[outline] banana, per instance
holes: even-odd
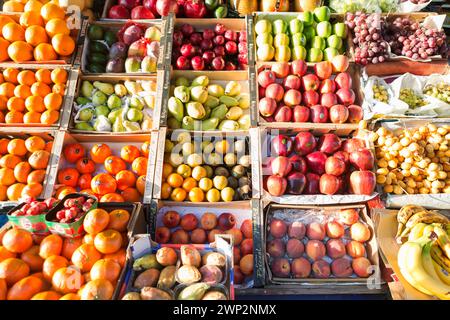
[[[420,284],[420,288],[424,288],[426,292],[431,292],[435,296],[443,300],[450,300],[450,286],[446,285],[441,281],[434,278],[430,275],[427,272],[424,268],[422,261],[422,255],[423,247],[430,241],[426,240],[414,242],[407,242],[401,247],[406,246],[406,254],[407,256],[404,262],[405,272],[409,274],[416,282]],[[425,255],[429,255],[429,250],[427,254],[425,251]]]
[[[436,227],[435,226],[434,231],[437,235],[438,236],[437,241],[440,247],[447,257],[448,258],[450,258],[450,239],[449,237],[442,227]]]
[[[437,263],[448,272],[450,272],[450,259],[447,258],[444,254],[440,248],[437,244],[434,244],[431,249],[431,255],[434,261]]]
[[[437,281],[441,282],[441,280],[434,268],[433,264],[433,260],[431,256],[431,248],[433,243],[434,242],[430,241],[423,246],[422,253],[422,262],[424,270],[433,278]]]
[[[425,229],[428,225],[424,223],[418,223],[412,228],[408,236],[408,241],[415,241],[419,239],[423,236],[424,232]]]
[[[414,214],[408,221],[405,226],[407,228],[405,228],[400,236],[401,238],[404,237],[409,234],[410,231],[416,224],[421,223],[431,224],[432,223],[445,223],[449,220],[446,217],[436,212],[432,211],[421,211],[421,212]]]
[[[398,211],[397,216],[398,228],[397,232],[396,237],[399,237],[402,232],[405,225],[410,218],[412,216],[417,212],[422,211],[426,210],[425,209],[419,206],[413,205],[408,205],[404,206]]]
[[[442,281],[448,285],[450,285],[450,273],[438,264],[436,261],[432,260],[432,263],[436,273],[440,279]]]

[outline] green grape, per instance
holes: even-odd
[[[406,89],[401,89],[399,99],[403,101],[408,104],[410,108],[414,109],[418,107],[424,106],[426,103],[424,99],[415,93],[412,89],[408,88],[404,88]]]
[[[430,96],[434,97],[444,102],[449,103],[450,103],[450,84],[448,84],[444,82],[439,82],[438,84],[434,85],[429,85],[424,88],[423,93]]]
[[[378,83],[372,86],[373,93],[374,95],[374,99],[386,103],[388,103],[388,93],[386,88],[382,85]]]

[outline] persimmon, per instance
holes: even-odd
[[[66,160],[71,163],[75,163],[75,162],[85,156],[85,151],[84,147],[81,144],[77,143],[73,143],[71,144],[65,145],[63,149],[63,153]]]
[[[105,144],[94,144],[90,151],[90,157],[95,163],[102,164],[104,163],[105,159],[109,157],[112,153],[112,152],[109,146]]]
[[[110,219],[107,227],[108,229],[112,229],[121,232],[125,232],[130,218],[130,214],[127,210],[121,209],[112,210],[109,214]]]

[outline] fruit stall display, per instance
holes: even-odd
[[[254,14],[252,22],[253,28],[250,38],[253,42],[255,50],[255,61],[268,61],[287,62],[300,59],[312,63],[323,61],[329,61],[336,55],[343,54],[348,51],[347,36],[347,28],[343,21],[342,15],[332,15],[328,7],[323,6],[316,8],[313,12],[308,11],[297,14],[287,13],[260,13]]]
[[[330,61],[324,61],[316,63],[313,68],[309,68],[304,60],[295,60],[290,63],[284,62],[277,62],[270,65],[257,64],[258,72],[256,76],[257,86],[254,91],[257,96],[260,125],[269,126],[271,122],[284,123],[289,126],[293,122],[297,123],[310,122],[315,123],[318,127],[325,123],[342,124],[352,124],[356,128],[358,123],[363,119],[362,98],[360,87],[359,68],[349,67],[349,62],[347,57],[343,55],[337,55]]]
[[[126,293],[121,300],[229,300],[234,298],[231,285],[231,265],[232,249],[225,235],[219,235],[215,237],[215,246],[206,245],[202,246],[190,245],[160,245],[152,242],[148,235],[138,235],[132,239],[131,245],[128,250],[135,249],[129,253],[133,258],[127,261],[131,269],[130,280],[126,286]]]
[[[41,63],[55,62],[62,63],[70,63],[74,56],[79,30],[68,27],[65,15],[65,11],[55,3],[50,2],[43,5],[39,10],[35,10],[14,14],[0,14],[0,19],[2,27],[0,41],[0,62],[7,62],[22,63],[31,61]]]
[[[14,128],[5,128],[1,130],[0,149],[0,179],[1,201],[12,201],[16,203],[23,197],[31,197],[36,198],[44,194],[44,190],[48,186],[48,182],[51,172],[51,168],[49,164],[55,159],[55,155],[56,146],[54,142],[58,135],[56,131],[49,130],[48,134],[34,128],[28,128],[25,130]]]
[[[161,120],[168,129],[178,129],[202,131],[213,131],[217,130],[229,132],[236,131],[245,131],[249,129],[251,125],[250,112],[250,99],[248,79],[248,73],[243,71],[216,73],[206,71],[199,75],[193,72],[186,72],[174,71],[172,75],[170,93],[168,100],[163,99],[163,106],[167,100],[167,110],[161,110],[162,115]],[[165,122],[163,118],[166,118],[165,114],[168,114]],[[163,96],[168,97],[164,92]]]
[[[143,132],[150,132],[155,124],[156,126],[160,122],[153,122],[157,100],[157,85],[163,81],[158,75],[138,76],[129,75],[125,76],[112,75],[104,76],[98,76],[80,75],[71,111],[71,115],[68,126],[71,132],[80,133],[106,133],[125,134]]]
[[[378,249],[374,234],[373,225],[368,215],[367,209],[364,205],[333,207],[311,207],[291,206],[271,204],[265,210],[266,214],[265,233],[265,257],[266,267],[269,272],[269,281],[273,283],[300,283],[304,282],[317,283],[323,283],[337,281],[351,283],[366,283],[368,277],[379,272]]]
[[[81,70],[85,73],[156,73],[158,59],[161,49],[162,53],[164,49],[160,47],[161,31],[162,23],[144,22],[137,23],[131,22],[122,23],[120,22],[96,22],[88,25],[86,37],[84,39],[83,53],[81,65]]]
[[[183,130],[168,131],[160,129],[158,145],[158,151],[155,169],[153,198],[163,200],[198,202],[208,202],[212,203],[250,200],[257,191],[259,184],[257,166],[253,165],[252,161],[257,161],[257,156],[252,160],[250,153],[251,143],[249,136],[244,133],[221,133],[195,132]]]
[[[125,272],[126,248],[128,242],[127,227],[135,228],[131,222],[141,209],[141,205],[116,206],[112,204],[107,204],[102,208],[101,203],[99,208],[90,210],[82,221],[84,236],[77,238],[69,238],[54,234],[43,236],[34,235],[23,229],[11,228],[2,228],[2,232],[0,251],[0,290],[1,296],[8,300],[89,300],[96,299],[107,300],[118,297],[122,282],[120,280]],[[72,202],[64,205],[73,208],[78,208],[79,203]]]
[[[154,204],[155,208],[155,241],[160,244],[208,244],[214,242],[215,234],[229,234],[233,239],[233,265],[234,285],[240,287],[249,287],[253,282],[253,270],[254,266],[253,245],[253,237],[252,210],[250,200],[244,203],[234,204],[226,204],[212,208],[199,204],[182,205],[175,203],[167,203],[163,201],[159,201]]]
[[[145,192],[152,192],[152,184],[146,181],[146,177],[153,176],[155,158],[156,154],[152,151],[157,141],[157,133],[153,131],[152,136],[135,134],[125,135],[95,135],[63,133],[58,142],[61,156],[52,163],[54,169],[51,180],[48,184],[46,192],[60,199],[66,195],[79,191],[98,197],[100,202],[141,202]]]

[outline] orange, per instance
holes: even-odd
[[[4,78],[2,74],[0,74],[0,83],[3,83],[4,82]],[[1,39],[1,38],[0,37],[0,39]]]
[[[51,73],[52,72],[48,69],[40,69],[36,71],[35,76],[35,77],[37,81],[42,82],[49,85],[52,84]]]
[[[75,41],[69,35],[61,34],[57,34],[52,38],[51,42],[53,47],[58,54],[62,56],[68,56],[72,54],[74,52],[75,48]]]
[[[5,123],[23,123],[23,119],[24,115],[22,112],[16,111],[9,111],[5,116]]]
[[[195,187],[189,191],[189,200],[192,202],[202,202],[204,199],[204,194],[203,190],[198,187]]]
[[[4,2],[2,11],[7,12],[23,12],[24,10],[24,6],[21,2],[12,0]]]
[[[51,45],[47,43],[41,43],[35,47],[33,54],[36,61],[48,61],[55,60],[57,59],[57,55],[55,51]]]
[[[54,110],[48,110],[44,112],[43,112],[41,116],[41,123],[51,125],[51,124],[55,124],[58,121],[59,117],[59,112]]]
[[[177,173],[173,173],[169,175],[167,179],[167,182],[170,186],[174,188],[178,188],[182,186],[183,182],[183,177]]]
[[[0,84],[0,95],[5,97],[10,98],[14,96],[15,85],[11,83],[7,82],[3,82],[5,83]]]
[[[41,43],[47,43],[49,39],[45,30],[42,26],[40,26],[34,25],[36,26],[31,26],[26,29],[25,34],[25,38],[26,42],[33,46],[36,46]]]
[[[46,170],[34,170],[28,175],[27,180],[27,184],[36,183],[42,183],[44,180],[46,172]]]
[[[2,62],[8,60],[9,60],[8,49],[10,42],[1,37],[0,38],[0,62]],[[0,82],[1,84],[3,81]],[[1,30],[0,32],[1,34]]]
[[[40,150],[44,150],[45,146],[45,142],[44,139],[38,136],[31,136],[25,140],[25,145],[28,151],[30,152],[34,152]]]
[[[131,145],[127,145],[123,147],[122,147],[120,155],[123,160],[129,163],[131,163],[137,158],[140,156],[140,152],[138,148],[135,146]]]
[[[34,25],[44,26],[44,22],[42,18],[39,13],[40,12],[32,11],[28,11],[30,12],[25,12],[21,14],[19,22],[19,24],[25,28]]]
[[[40,112],[39,113],[46,111],[44,110],[46,110],[43,97],[36,95],[32,95],[34,96],[29,96],[25,101],[25,106],[28,111]]]
[[[17,181],[21,183],[25,183],[27,182],[27,178],[32,169],[29,163],[25,161],[20,163],[14,168],[14,176]]]
[[[13,155],[9,154],[5,154],[0,160],[0,166],[4,168],[7,168],[14,169],[16,165],[22,161],[20,157]]]
[[[58,34],[70,35],[70,31],[65,20],[64,20],[56,18],[49,20],[45,26],[45,29],[50,38]]]
[[[3,26],[2,31],[3,37],[7,40],[12,42],[15,41],[24,41],[25,39],[25,31],[23,27],[17,23],[13,22],[9,22]]]
[[[51,73],[51,81],[56,84],[65,84],[67,81],[67,72],[65,69],[59,68],[55,68]]]
[[[187,195],[187,193],[184,189],[180,188],[175,188],[172,192],[170,196],[173,201],[181,202],[185,200]]]
[[[133,188],[127,188],[121,192],[121,195],[125,201],[126,202],[140,202],[142,197],[140,193],[137,189]]]
[[[52,87],[52,92],[54,93],[61,94],[59,95],[64,96],[66,87],[65,84],[61,83],[57,83],[59,84],[54,84]]]
[[[8,98],[4,96],[0,96],[0,111],[2,111],[7,110],[7,104]]]
[[[63,199],[66,195],[70,194],[75,193],[77,192],[75,188],[67,186],[62,186],[64,187],[60,187],[56,192],[55,197],[59,200]]]
[[[47,167],[50,156],[50,153],[44,150],[38,150],[36,151],[35,151],[29,156],[28,161],[32,168],[35,169],[44,169]]]
[[[11,97],[8,101],[7,106],[8,110],[12,111],[16,111],[23,112],[25,109],[25,104],[23,99],[21,98],[15,97]]]
[[[115,178],[117,182],[117,188],[120,190],[124,190],[127,188],[135,186],[136,182],[136,178],[134,174],[130,171],[126,170],[121,170],[116,174]]]
[[[5,114],[2,112],[0,112],[0,123],[5,123]]]
[[[31,299],[32,300],[58,300],[62,297],[61,294],[58,293],[54,291],[44,291],[34,295]]]
[[[19,72],[17,69],[13,68],[6,68],[3,72],[3,76],[5,81],[15,83],[13,84],[18,84],[18,76]]]
[[[33,95],[42,97],[43,99],[47,94],[51,93],[51,89],[50,86],[42,82],[35,82],[31,87],[31,91]]]
[[[28,0],[25,5],[23,10],[24,12],[35,11],[40,13],[40,11],[43,5],[40,1],[36,0]]]
[[[189,177],[185,179],[182,185],[182,188],[188,192],[190,192],[193,188],[197,187],[197,181],[191,177]]]
[[[16,22],[10,17],[5,15],[1,15],[3,16],[0,16],[0,36],[2,36],[2,29],[4,25],[10,22]],[[5,11],[4,9],[3,11]]]
[[[168,164],[169,163],[164,163],[163,166],[163,172],[162,177],[164,181],[173,171],[173,169],[172,165]]]
[[[45,150],[46,151],[51,153],[53,148],[53,141],[50,141],[46,143]]]
[[[15,177],[14,176],[14,170],[9,168],[1,168],[0,171],[0,184],[4,186],[9,186],[15,183],[16,181]]]
[[[62,97],[60,94],[56,93],[50,93],[46,95],[44,99],[44,103],[45,107],[49,110],[56,110],[56,111],[60,110],[62,103]]]
[[[19,98],[25,99],[30,96],[32,95],[30,87],[27,85],[21,85],[23,84],[16,86],[14,90],[14,95]]]
[[[8,152],[12,155],[20,156],[24,156],[27,152],[26,146],[25,145],[25,141],[22,139],[12,139],[8,144],[7,148]]]
[[[141,176],[140,175],[136,181],[136,188],[142,196],[143,194],[144,196],[145,186],[146,176],[144,175]]]
[[[29,61],[33,59],[33,47],[29,44],[24,41],[14,41],[8,48],[8,54],[11,59],[15,62],[22,62]]]
[[[36,80],[35,74],[33,71],[29,70],[23,70],[19,72],[17,76],[17,80],[19,84],[24,85],[30,86],[37,81]]]
[[[148,174],[147,173],[147,167],[148,159],[144,157],[137,157],[132,163],[132,171],[134,172],[139,176]]]
[[[9,139],[5,138],[1,138],[0,141],[0,154],[3,155],[7,153],[8,152],[7,150],[7,146],[9,142]]]
[[[22,190],[24,189],[26,185],[21,183],[16,183],[8,187],[7,191],[7,195],[8,199],[12,201],[16,201],[20,199],[21,197]]]
[[[113,175],[114,175],[121,171],[126,169],[126,163],[120,158],[116,156],[110,156],[104,160],[104,167],[106,171]]]
[[[99,201],[102,202],[123,202],[125,201],[123,197],[120,194],[116,193],[107,193],[101,197]]]
[[[65,18],[65,13],[63,9],[56,4],[54,3],[49,2],[47,3],[41,7],[40,13],[44,20],[47,22],[52,19],[56,18],[63,19]]]
[[[172,187],[166,182],[164,182],[161,187],[161,198],[164,199],[169,199],[170,196],[172,192]]]
[[[143,143],[141,147],[142,154],[146,157],[150,156],[149,155],[150,149],[150,141],[147,141]]]
[[[41,113],[33,111],[29,111],[23,115],[23,123],[29,123],[27,124],[36,123],[40,123]]]
[[[34,198],[38,198],[41,193],[42,193],[43,189],[43,188],[42,184],[38,183],[31,183],[33,184],[29,184],[24,187],[21,194],[23,198],[27,198],[29,197]]]
[[[7,188],[9,187],[0,185],[0,201],[6,201],[7,199]],[[1,246],[0,248],[1,250]]]

